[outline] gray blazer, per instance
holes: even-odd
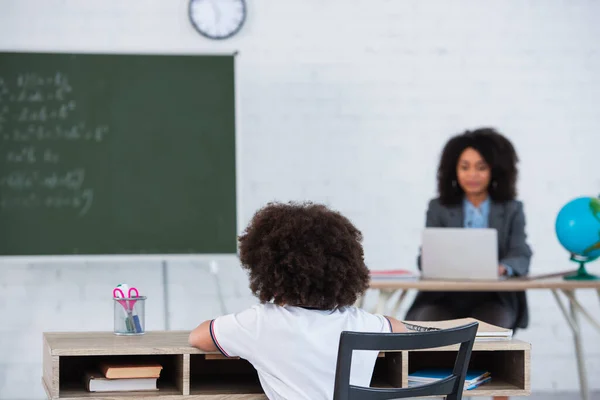
[[[515,200],[501,203],[497,202],[491,202],[488,223],[489,228],[496,228],[498,235],[498,253],[499,263],[506,264],[512,268],[515,276],[523,276],[528,275],[532,251],[526,240],[527,236],[525,230],[526,225],[522,202]],[[464,219],[462,204],[448,207],[441,204],[438,198],[430,201],[426,216],[426,227],[447,227],[456,228],[463,227]],[[524,328],[528,325],[528,313],[526,296],[524,292],[498,292],[501,302],[517,313],[517,326]],[[417,262],[420,269],[420,254]],[[415,305],[420,300],[416,298]]]

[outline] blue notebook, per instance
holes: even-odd
[[[408,375],[408,379],[410,384],[409,386],[414,386],[421,384],[431,383],[452,375],[452,369],[448,368],[445,369],[441,368],[430,368],[416,371]],[[476,388],[482,384],[490,381],[491,377],[489,371],[481,370],[469,370],[466,375],[465,382],[465,390],[470,390]]]

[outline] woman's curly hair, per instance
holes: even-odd
[[[482,128],[471,131],[467,131],[450,139],[446,144],[441,155],[437,176],[437,183],[440,202],[444,205],[459,205],[463,200],[464,192],[457,182],[457,166],[460,156],[466,148],[472,148],[479,152],[491,170],[491,181],[488,191],[492,200],[502,202],[513,200],[517,196],[516,185],[518,172],[517,165],[519,160],[513,144],[504,136],[492,128]]]
[[[354,304],[359,295],[363,294],[368,287],[369,281],[369,271],[364,262],[361,233],[347,218],[323,205],[307,202],[299,203],[291,202],[286,204],[274,202],[267,205],[256,212],[247,228],[239,238],[241,264],[249,273],[251,290],[263,303],[272,301],[279,305],[301,306],[323,310],[329,310]]]

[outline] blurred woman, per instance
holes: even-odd
[[[507,138],[491,128],[482,128],[452,137],[444,147],[439,164],[437,177],[438,197],[430,201],[426,216],[426,227],[440,227],[476,229],[481,228],[495,228],[498,233],[498,244],[499,256],[498,265],[499,275],[523,276],[528,274],[532,252],[526,241],[525,217],[522,203],[516,199],[517,162],[518,157],[512,144]],[[525,292],[419,292],[406,315],[406,320],[428,321],[472,317],[499,326],[512,329],[526,327],[528,323],[528,310]],[[420,255],[418,263],[420,269]]]

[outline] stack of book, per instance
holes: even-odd
[[[452,369],[430,368],[432,369],[423,369],[409,374],[408,379],[409,388],[435,382],[448,377],[452,375]],[[479,370],[469,370],[466,375],[464,390],[471,390],[491,380],[491,375],[489,371]]]
[[[92,371],[85,374],[85,379],[86,389],[90,392],[113,392],[136,391],[147,391],[158,390],[157,381],[160,376],[162,366],[158,364],[101,364],[98,371]]]

